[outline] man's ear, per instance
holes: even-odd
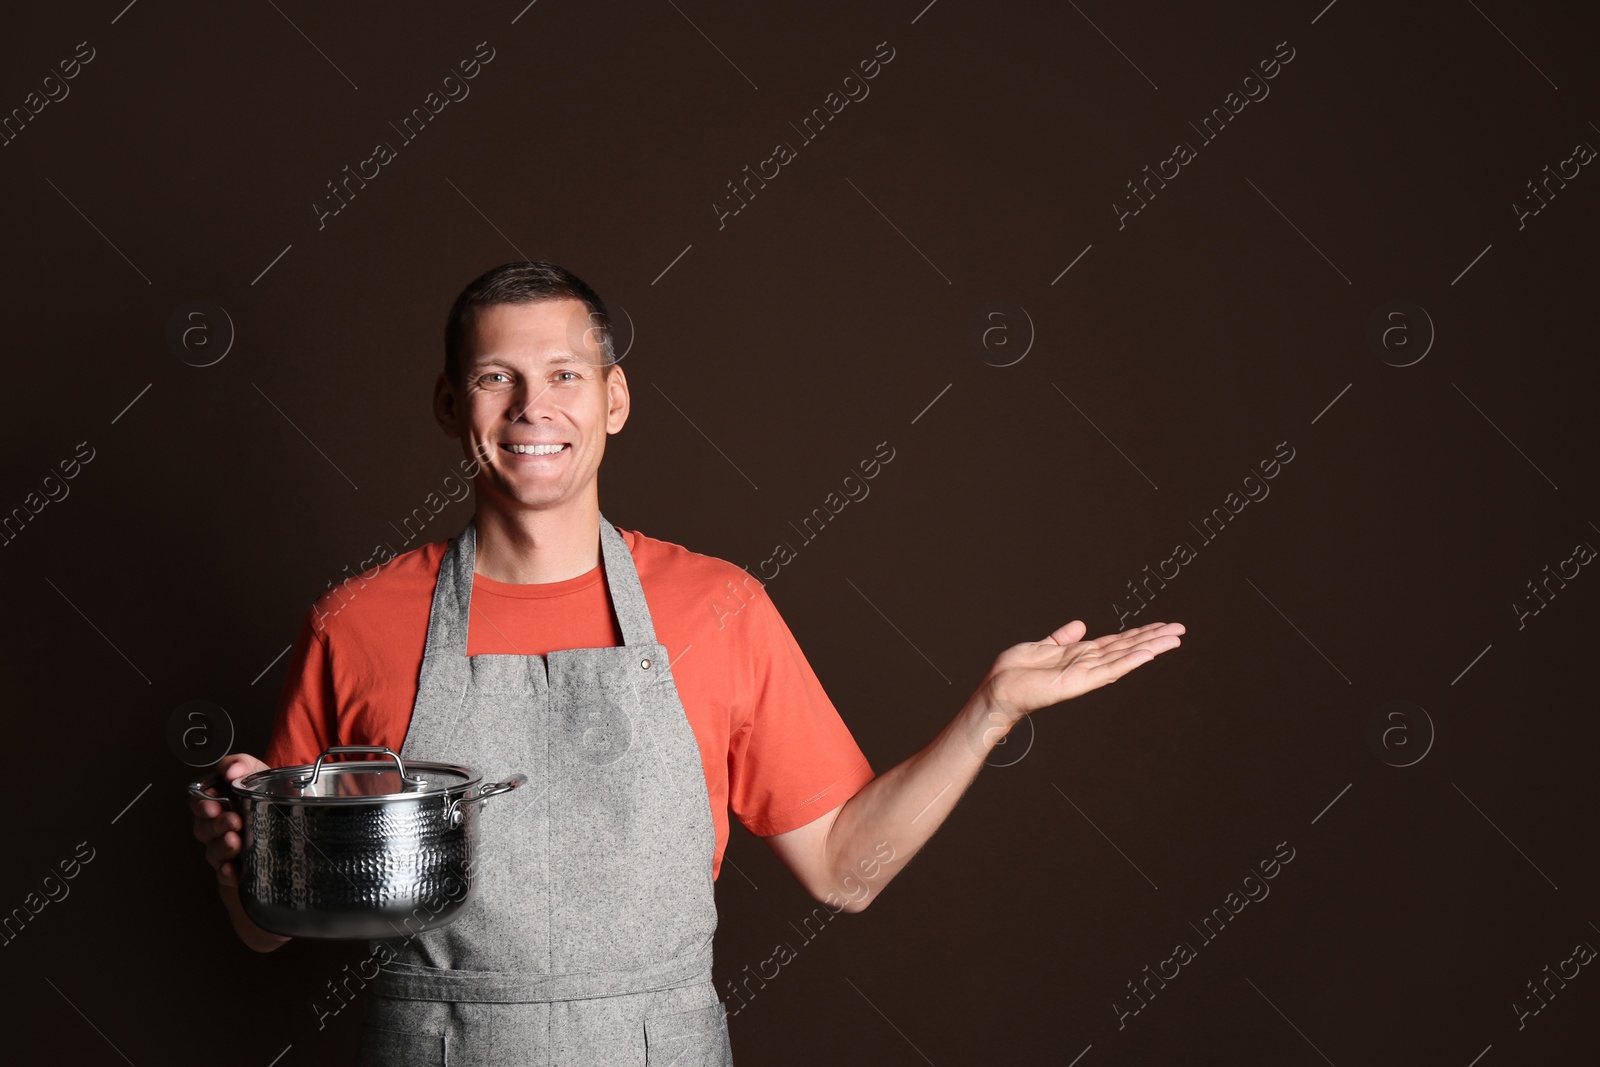
[[[631,408],[631,401],[626,377],[620,366],[614,364],[607,378],[608,411],[606,429],[607,434],[614,434],[620,431],[625,423]]]
[[[445,374],[441,373],[436,383],[433,401],[434,416],[448,438],[459,439],[461,435],[461,430],[458,410],[459,404],[459,397],[453,384]]]

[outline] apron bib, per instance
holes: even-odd
[[[372,947],[384,962],[364,1019],[359,1064],[410,1067],[426,1065],[732,1067],[725,1011],[711,980],[711,953],[716,921],[712,876],[714,830],[701,757],[624,539],[602,515],[600,535],[605,583],[625,643],[618,647],[559,650],[545,655],[466,655],[476,540],[474,519],[446,550],[437,580],[417,696],[402,757],[467,765],[489,782],[525,772],[528,783],[482,807],[477,824],[473,900],[451,923],[431,931],[413,923]]]

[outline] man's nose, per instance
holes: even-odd
[[[548,409],[551,405],[552,395],[548,383],[535,381],[525,381],[514,391],[508,410],[508,418],[512,421],[533,421],[540,417],[548,417]]]

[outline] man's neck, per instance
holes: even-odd
[[[568,506],[551,510],[521,510],[513,513],[480,504],[476,513],[476,572],[492,580],[518,584],[546,584],[578,577],[600,565],[599,529],[600,517],[597,501],[576,501]]]

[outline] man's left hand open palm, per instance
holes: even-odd
[[[985,682],[994,703],[1007,714],[1019,717],[1110,684],[1165,651],[1178,647],[1185,628],[1181,623],[1155,623],[1088,641],[1081,640],[1088,629],[1082,620],[1074,620],[1055,630],[1040,642],[1025,642],[1009,648],[997,658]]]

